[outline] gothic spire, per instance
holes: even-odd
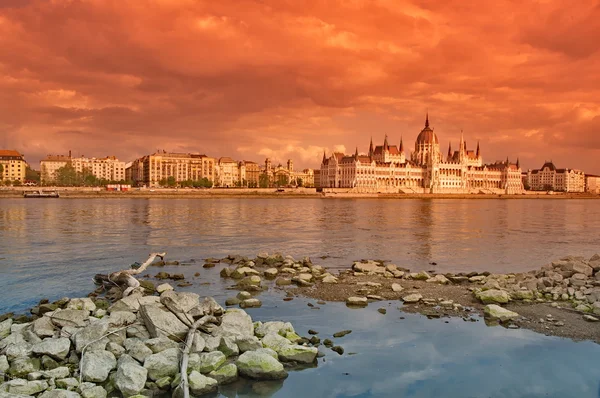
[[[509,165],[509,160],[508,155],[506,159],[506,164]]]
[[[429,123],[428,114],[428,110],[426,114],[425,128],[429,128]]]
[[[356,147],[355,156],[355,158],[358,158],[359,153],[358,152],[358,147]]]
[[[476,152],[476,156],[479,157],[480,155],[480,145],[478,140]]]
[[[325,163],[326,159],[326,155],[325,150],[324,148],[323,155],[322,163]]]
[[[448,151],[448,156],[449,158],[452,157],[451,144],[450,140],[449,142]]]
[[[371,137],[369,151],[369,156],[372,156],[374,151],[373,146],[373,140],[371,135]]]
[[[403,144],[403,138],[401,134],[400,146],[399,147],[399,152],[403,153],[402,152],[404,151]]]
[[[387,135],[386,133],[384,140],[383,146],[383,150],[388,150],[389,148],[388,140]]]
[[[520,163],[519,158],[517,158],[516,165],[517,169],[521,168],[520,167]]]

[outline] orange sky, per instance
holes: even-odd
[[[370,136],[379,144],[386,133],[394,144],[403,136],[406,150],[410,150],[423,124],[427,108],[444,152],[450,139],[455,149],[462,128],[470,150],[480,139],[484,162],[520,157],[523,168],[539,168],[545,159],[553,159],[558,167],[573,167],[600,174],[600,4],[590,0],[487,1],[465,0],[342,0],[336,1],[250,0],[0,0],[0,147],[20,150],[34,166],[45,154],[69,152],[91,156],[115,155],[127,161],[156,150],[190,151],[262,162],[267,155],[280,162],[293,157],[296,167],[318,167],[323,149],[367,152]]]

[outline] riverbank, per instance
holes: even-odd
[[[250,198],[312,198],[335,199],[600,199],[600,195],[587,193],[563,193],[527,192],[523,194],[510,195],[506,194],[458,194],[384,193],[317,192],[315,188],[287,188],[280,190],[274,189],[228,188],[196,189],[140,189],[134,188],[129,191],[107,191],[100,188],[80,188],[48,187],[42,189],[59,192],[61,199],[91,199],[96,198],[119,199],[128,198],[149,199],[153,198],[162,199]],[[39,187],[13,187],[0,189],[0,198],[22,198],[24,192],[39,191]]]

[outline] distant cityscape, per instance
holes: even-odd
[[[23,154],[15,150],[0,149],[0,185],[9,186],[31,185],[54,186],[106,186],[110,184],[127,184],[135,187],[234,188],[304,187],[358,193],[495,193],[518,194],[526,190],[541,191],[600,193],[600,176],[587,174],[580,170],[556,167],[552,161],[546,161],[540,169],[522,171],[519,160],[512,162],[508,159],[484,165],[479,142],[475,150],[469,150],[462,133],[456,151],[449,142],[447,156],[442,154],[438,138],[431,127],[427,114],[424,127],[419,134],[409,158],[406,157],[402,137],[398,146],[390,144],[386,135],[382,145],[374,146],[372,138],[367,154],[360,154],[357,147],[353,155],[336,152],[323,155],[320,168],[296,170],[292,158],[285,164],[274,165],[269,157],[261,164],[246,160],[235,160],[229,157],[218,158],[196,153],[174,153],[160,150],[127,163],[113,156],[101,157],[75,157],[70,154],[49,155],[41,160],[39,170],[32,169],[27,163]]]

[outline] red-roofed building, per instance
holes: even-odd
[[[24,159],[24,155],[14,150],[6,150],[0,149],[0,161],[1,169],[0,178],[3,182],[10,181],[15,181],[24,182],[25,180],[27,164]]]

